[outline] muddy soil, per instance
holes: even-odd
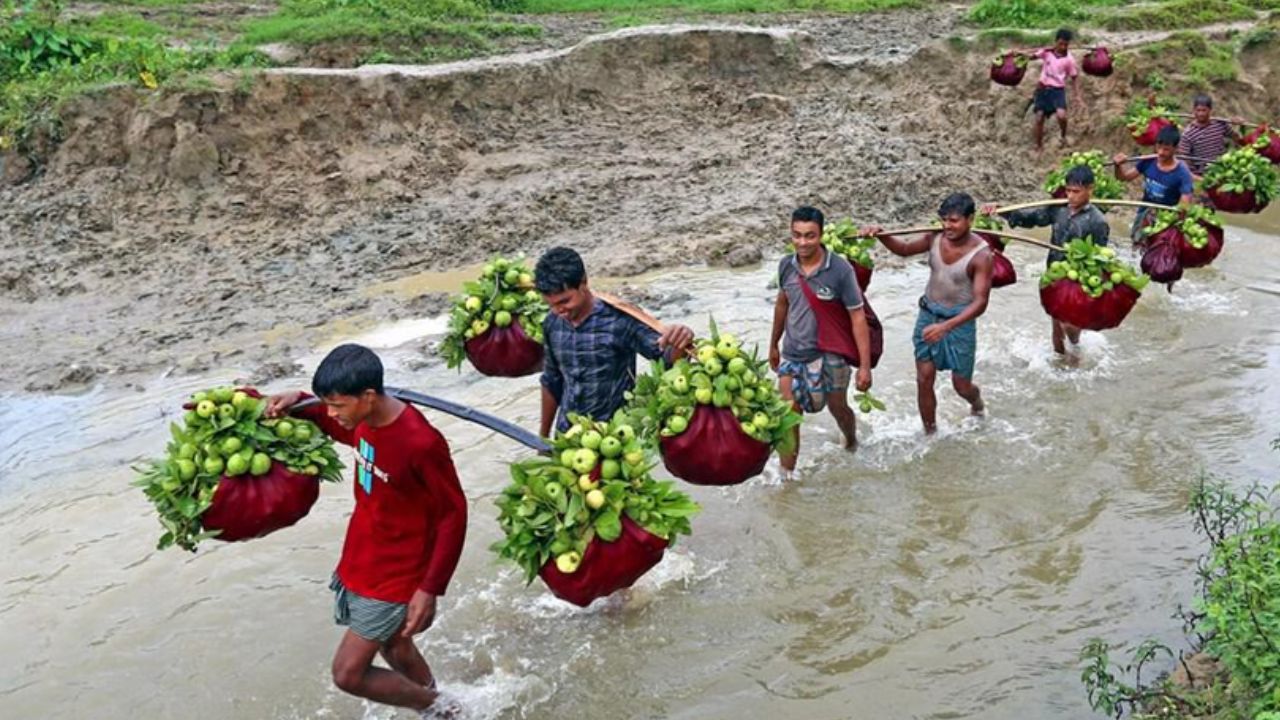
[[[439,311],[442,298],[385,284],[407,276],[475,264],[491,253],[537,252],[558,243],[582,250],[594,275],[627,276],[674,264],[751,264],[782,249],[788,210],[803,203],[884,225],[927,219],[943,194],[966,189],[983,201],[1032,197],[1051,160],[1028,157],[1024,109],[1031,85],[1011,91],[986,81],[987,51],[962,53],[939,39],[954,31],[954,10],[847,19],[800,18],[797,29],[668,26],[617,31],[564,48],[430,67],[368,66],[352,70],[288,69],[259,74],[252,82],[222,77],[213,90],[143,94],[129,88],[109,89],[67,108],[65,140],[40,163],[10,154],[0,159],[0,343],[6,368],[0,390],[68,390],[94,382],[127,383],[149,375],[231,365],[258,377],[297,371],[293,358],[332,337],[334,322],[349,330]],[[1116,116],[1131,90],[1135,70],[1086,84],[1095,119],[1075,124],[1074,147],[1118,147],[1124,135],[1101,118]],[[1218,89],[1240,114],[1262,115],[1278,95],[1270,56],[1257,58],[1251,79]]]

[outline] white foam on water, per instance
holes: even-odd
[[[1174,292],[1168,296],[1168,302],[1180,313],[1202,315],[1225,315],[1232,316],[1248,314],[1247,310],[1241,307],[1236,296],[1212,290],[1200,284],[1183,281],[1175,285]]]

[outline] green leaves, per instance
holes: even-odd
[[[506,320],[503,313],[522,328],[525,335],[537,342],[542,343],[542,323],[549,309],[535,288],[533,275],[520,257],[513,259],[497,256],[485,265],[480,279],[464,283],[464,291],[458,296],[450,310],[447,333],[439,349],[449,368],[458,368],[466,358],[465,344],[468,340],[483,335],[498,321]]]
[[[1052,195],[1064,188],[1066,175],[1073,167],[1086,166],[1092,170],[1095,178],[1093,197],[1100,199],[1120,199],[1124,197],[1125,191],[1124,184],[1118,180],[1106,165],[1108,160],[1102,151],[1092,150],[1084,152],[1074,152],[1062,160],[1059,166],[1048,174],[1043,185],[1044,191]],[[1146,126],[1145,120],[1141,125],[1144,130]]]
[[[1154,222],[1141,230],[1148,237],[1156,235],[1171,227],[1177,227],[1189,244],[1197,249],[1205,247],[1209,240],[1209,227],[1222,228],[1221,219],[1213,209],[1199,204],[1183,205],[1175,209],[1157,211]]]
[[[652,449],[646,448],[621,412],[608,424],[573,415],[571,429],[551,439],[553,459],[536,457],[510,465],[512,480],[495,502],[499,509],[498,522],[505,536],[490,548],[501,557],[518,563],[530,583],[547,561],[572,552],[582,556],[591,541],[613,542],[621,536],[624,515],[654,534],[673,542],[676,535],[690,532],[689,518],[700,510],[696,503],[669,484],[652,480]],[[579,467],[581,450],[590,452],[594,464]]]
[[[135,470],[140,476],[133,482],[154,505],[164,532],[158,543],[160,550],[175,544],[192,552],[201,541],[217,534],[204,531],[199,519],[212,504],[216,489],[224,474],[243,477],[250,482],[252,475],[269,472],[272,463],[279,463],[299,474],[316,476],[319,480],[336,481],[341,479],[342,467],[332,442],[313,422],[292,418],[288,419],[289,433],[282,435],[281,420],[264,420],[265,401],[227,387],[198,392],[191,397],[193,406],[198,400],[210,400],[215,411],[204,418],[194,411],[187,412],[182,423],[170,423],[170,438],[164,458],[148,461]]]
[[[1140,293],[1150,281],[1149,277],[1132,266],[1116,258],[1114,251],[1109,248],[1096,246],[1090,236],[1070,240],[1064,247],[1065,259],[1054,261],[1040,279],[1040,288],[1064,279],[1079,283],[1086,294],[1095,299],[1123,283]]]
[[[1239,193],[1252,190],[1259,205],[1268,203],[1280,193],[1280,175],[1270,161],[1258,153],[1253,145],[1228,152],[1209,165],[1202,176],[1201,185],[1204,190],[1216,189],[1220,191]],[[1265,147],[1265,137],[1258,141]]]

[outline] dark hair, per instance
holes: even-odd
[[[795,209],[791,215],[791,222],[809,222],[816,223],[820,229],[824,228],[825,218],[823,213],[816,208],[809,206],[802,206]]]
[[[1095,175],[1092,169],[1086,165],[1077,165],[1070,168],[1066,173],[1064,184],[1068,186],[1089,187],[1095,184]]]
[[[580,255],[572,249],[559,246],[548,250],[539,259],[535,268],[535,287],[541,293],[546,294],[557,293],[580,287],[586,276],[585,268]]]
[[[967,217],[974,217],[976,210],[975,201],[969,194],[961,192],[957,192],[949,195],[944,199],[939,208],[938,214],[941,219],[953,214],[958,214]]]
[[[1065,41],[1070,42],[1074,39],[1074,35],[1073,31],[1067,28],[1060,28],[1056,34],[1055,39],[1059,41]]]
[[[1202,107],[1213,108],[1213,100],[1208,94],[1199,94],[1193,97],[1193,107]]]
[[[1156,142],[1157,145],[1170,145],[1175,147],[1179,144],[1181,137],[1180,131],[1175,126],[1165,126],[1157,133]]]
[[[315,395],[322,398],[334,395],[357,396],[370,389],[380,395],[384,393],[383,366],[378,356],[368,348],[355,344],[344,344],[335,348],[321,361],[312,378],[312,390]]]

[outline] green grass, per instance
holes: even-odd
[[[92,16],[77,17],[68,24],[69,28],[92,35],[107,36],[123,38],[157,38],[171,32],[158,24],[126,12],[111,12]]]
[[[489,20],[489,8],[468,0],[289,0],[273,16],[248,20],[238,43],[249,46],[281,42],[307,47],[326,43],[353,42],[367,45],[366,58],[382,62],[401,61],[424,61],[474,56],[490,48],[492,39],[513,36],[538,36],[542,30],[539,26]]]
[[[533,14],[599,12],[634,13],[657,10],[675,10],[695,14],[816,12],[855,13],[913,7],[923,7],[930,4],[924,0],[522,0],[514,4],[516,10]]]
[[[1209,41],[1202,34],[1192,31],[1182,31],[1172,35],[1166,40],[1144,46],[1136,52],[1165,67],[1187,88],[1205,90],[1217,83],[1236,79],[1239,73],[1236,43]]]
[[[1136,7],[1105,16],[1101,22],[1102,27],[1112,31],[1135,30],[1168,30],[1241,20],[1253,19],[1257,12],[1238,0],[1174,0],[1157,5]]]
[[[970,10],[967,17],[969,22],[984,27],[1029,28],[1051,28],[1082,23],[1096,12],[1093,8],[1121,6],[1126,0],[980,0]]]

